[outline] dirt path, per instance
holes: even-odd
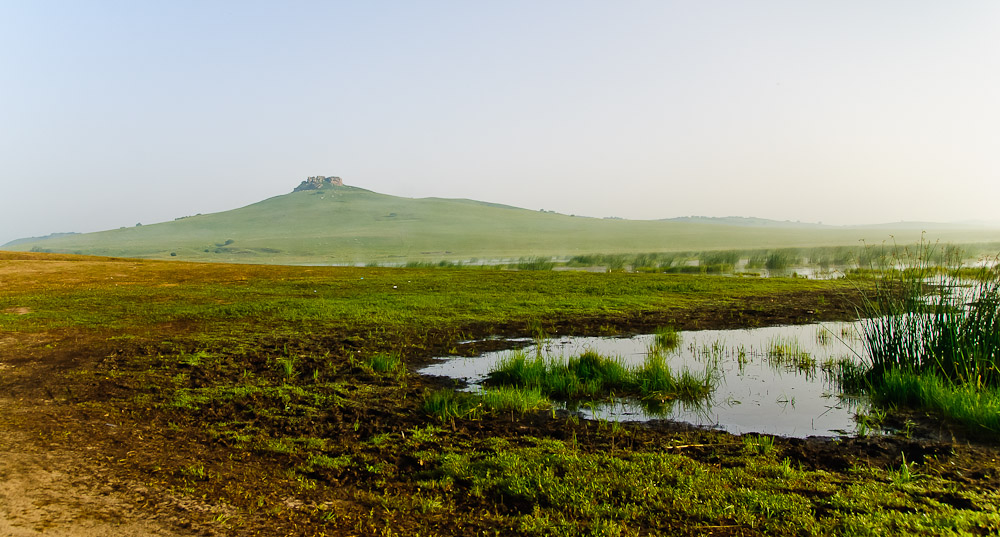
[[[193,530],[179,534],[177,527],[185,523],[176,517],[164,520],[164,511],[148,504],[144,489],[111,478],[102,470],[75,453],[57,449],[38,449],[25,432],[4,425],[0,430],[0,537],[58,536],[62,537],[145,536],[166,537],[206,533]],[[24,413],[16,401],[0,398],[0,414],[9,418]]]

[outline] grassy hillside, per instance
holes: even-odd
[[[385,195],[350,186],[298,192],[275,197],[236,210],[182,218],[175,221],[95,233],[63,236],[8,245],[5,249],[129,257],[253,263],[387,263],[423,260],[492,260],[536,255],[569,256],[590,253],[627,253],[717,249],[857,245],[860,240],[876,244],[894,237],[899,243],[919,240],[921,230],[910,227],[833,227],[827,226],[775,227],[681,221],[642,221],[577,217],[468,200],[432,198],[412,199]],[[1000,241],[1000,231],[944,226],[927,229],[930,240],[957,242]]]

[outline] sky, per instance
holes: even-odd
[[[745,216],[843,225],[905,221],[997,220],[1000,177],[1000,3],[991,0],[671,1],[506,0],[500,1],[271,1],[0,0],[0,242],[56,232],[88,232],[232,209],[289,192],[309,175],[337,175],[350,185],[398,196],[468,198],[577,215],[653,219],[687,216]]]

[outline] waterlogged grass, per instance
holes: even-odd
[[[813,356],[808,352],[802,349],[797,339],[777,337],[768,342],[767,355],[768,359],[771,364],[776,367],[783,367],[796,370],[808,374],[815,373],[817,366],[817,362]]]
[[[555,264],[551,257],[545,257],[537,256],[533,257],[521,258],[515,266],[519,270],[531,270],[538,271],[551,270],[554,268]]]
[[[622,385],[628,374],[626,367],[620,360],[605,358],[593,353],[588,353],[565,362],[538,354],[530,356],[523,351],[513,351],[507,356],[499,360],[487,378],[486,385],[510,385],[537,388],[556,398],[568,399],[586,397],[605,396],[604,386]]]
[[[662,353],[657,352],[649,353],[641,366],[628,366],[620,358],[604,356],[592,351],[563,360],[557,357],[547,357],[540,354],[529,356],[524,351],[515,351],[499,361],[489,374],[486,382],[490,385],[510,385],[540,390],[549,396],[560,400],[604,399],[615,396],[646,398],[694,400],[702,398],[711,393],[719,377],[709,370],[699,375],[686,369],[678,373],[672,371]]]
[[[802,260],[797,249],[782,249],[770,251],[758,251],[751,255],[748,260],[747,268],[765,268],[769,270],[784,270],[790,267],[801,263]]]
[[[681,345],[681,337],[678,331],[672,327],[660,327],[654,333],[654,350],[665,351],[670,351],[675,349]]]
[[[895,369],[917,373],[933,372],[959,385],[1000,386],[1000,271],[984,267],[978,270],[975,277],[963,280],[952,279],[927,262],[933,250],[933,245],[924,245],[921,250],[897,252],[892,259],[893,265],[905,267],[877,271],[875,291],[864,295],[863,310],[867,315],[861,325],[862,339],[874,373]]]
[[[795,267],[806,267],[822,269],[860,267],[870,267],[885,255],[878,250],[861,245],[771,249],[765,248],[652,252],[627,254],[623,253],[588,254],[572,256],[565,264],[571,267],[585,267],[602,266],[613,271],[630,270],[638,272],[697,273],[729,273],[744,261],[746,269],[766,269],[776,271],[786,270]],[[963,260],[978,260],[985,254],[994,255],[1000,247],[1000,243],[944,244],[932,251],[928,259],[932,264],[943,266],[953,265]]]

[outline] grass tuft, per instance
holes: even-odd
[[[488,413],[513,411],[523,413],[550,408],[551,402],[537,389],[525,389],[505,386],[482,389],[477,395],[445,389],[424,392],[422,408],[427,414],[438,417],[442,422],[457,419],[477,419]]]
[[[761,435],[749,435],[743,437],[744,450],[751,454],[764,455],[771,454],[775,449],[775,442],[774,437]]]
[[[399,373],[405,369],[402,359],[398,353],[377,353],[372,355],[367,359],[367,363],[374,372],[381,373]]]
[[[427,414],[438,417],[442,421],[448,421],[458,418],[475,417],[479,407],[478,403],[474,397],[468,394],[446,389],[441,389],[433,391],[424,392],[422,408]]]
[[[537,389],[523,389],[507,386],[485,388],[478,394],[484,407],[491,411],[513,411],[523,413],[550,408],[551,404],[550,400]]]

